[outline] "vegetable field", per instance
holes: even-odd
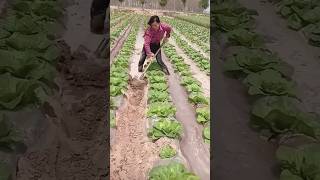
[[[318,51],[312,46],[317,46],[317,35],[316,30],[319,16],[315,14],[320,13],[318,9],[319,1],[277,1],[276,5],[269,2],[238,0],[228,0],[226,1],[217,1],[213,6],[213,24],[216,28],[214,35],[220,55],[218,60],[225,75],[230,78],[225,80],[234,84],[239,83],[240,94],[234,95],[235,103],[244,107],[240,112],[244,112],[239,119],[249,123],[250,130],[254,130],[257,134],[238,134],[237,140],[242,139],[242,147],[248,146],[248,152],[243,154],[243,161],[248,163],[248,167],[239,179],[247,179],[246,174],[250,174],[252,178],[265,179],[296,180],[318,179],[320,170],[319,161],[320,154],[319,147],[320,114],[319,107],[314,102],[320,99],[317,95],[310,94],[320,90],[315,86],[319,84],[310,78],[318,73],[319,64]],[[298,29],[306,36],[307,40],[302,37]],[[234,154],[241,153],[235,149]],[[229,159],[223,159],[226,163]],[[276,168],[278,173],[272,170]],[[229,120],[235,123],[236,120]],[[230,80],[231,78],[239,81]],[[258,136],[264,138],[256,138]]]
[[[138,63],[143,45],[143,33],[147,26],[147,20],[154,13],[150,10],[126,10],[114,8],[111,12],[111,34],[112,41],[110,51],[114,55],[111,59],[110,81],[111,109],[110,117],[111,137],[110,175],[112,179],[144,179],[157,180],[170,179],[174,180],[195,179],[210,180],[210,156],[210,87],[209,28],[196,24],[191,21],[171,16],[159,15],[161,21],[170,25],[173,30],[170,40],[162,49],[162,57],[170,72],[171,76],[166,76],[156,62],[152,63],[146,74],[146,78],[140,81],[134,78],[139,75],[138,68]],[[209,16],[202,18],[205,24],[209,24]],[[198,32],[200,36],[194,36]]]

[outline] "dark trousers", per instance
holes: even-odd
[[[167,70],[167,67],[162,60],[161,53],[161,49],[158,54],[156,56],[157,63],[159,64],[162,69],[163,70]],[[146,52],[145,51],[144,47],[143,46],[141,56],[139,62],[139,66],[143,66],[144,63],[147,56]],[[158,44],[150,44],[150,46],[151,52],[155,54],[160,47],[160,43]]]

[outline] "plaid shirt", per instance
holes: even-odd
[[[146,54],[151,54],[150,43],[160,43],[160,42],[163,37],[166,31],[166,37],[168,38],[170,37],[171,27],[168,25],[164,23],[160,23],[159,30],[154,30],[150,27],[148,27],[144,34],[144,48],[146,52]]]

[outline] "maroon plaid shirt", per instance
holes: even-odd
[[[166,37],[168,38],[170,37],[171,27],[168,25],[164,23],[160,23],[160,26],[158,30],[154,30],[150,27],[148,27],[144,34],[144,48],[146,52],[146,54],[151,54],[150,43],[160,43],[160,42],[166,32]]]

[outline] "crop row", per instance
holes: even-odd
[[[51,94],[51,90],[55,85],[53,80],[56,72],[55,68],[60,52],[54,41],[58,35],[57,31],[59,26],[57,21],[63,14],[63,7],[58,1],[29,1],[17,0],[13,2],[10,2],[10,6],[8,7],[6,16],[1,20],[0,29],[0,89],[1,93],[0,98],[0,109],[7,111],[15,111],[23,108],[27,106],[31,107],[41,105],[47,96]],[[15,151],[16,145],[23,142],[21,135],[15,128],[11,120],[5,114],[0,113],[0,149],[9,152]],[[9,179],[10,172],[2,161],[0,161],[0,175],[1,179]]]
[[[152,141],[156,141],[161,138],[164,137],[180,140],[183,129],[181,123],[175,119],[176,108],[174,106],[168,91],[167,79],[157,63],[153,62],[150,66],[147,73],[147,77],[149,86],[148,95],[148,103],[147,116],[152,127],[148,129],[148,136]],[[183,164],[177,162],[172,159],[177,155],[176,150],[169,145],[167,145],[160,148],[159,155],[161,159],[170,159],[170,163],[167,165],[154,167],[149,173],[149,178],[147,179],[158,180],[165,179],[169,177],[172,179],[173,178],[183,177],[187,179],[191,178],[196,179],[200,179],[192,173],[189,173],[185,168]]]
[[[128,67],[129,69],[130,58],[133,52],[134,46],[135,46],[136,38],[139,26],[140,18],[136,18],[133,23],[134,24],[130,33],[119,53],[115,58],[111,67],[110,72],[110,82],[111,110],[114,110],[118,108],[119,104],[119,97],[123,95],[125,92],[127,88],[129,78]],[[111,126],[115,126],[115,120],[114,113],[110,113],[110,120]]]
[[[132,18],[132,16],[128,16],[127,18],[126,16],[126,19],[122,21],[120,25],[116,27],[111,29],[111,33],[110,38],[111,47],[113,47],[116,39],[120,36],[121,33],[125,32],[125,31],[130,25],[133,22],[131,18]]]
[[[214,21],[218,31],[216,34],[227,37],[227,44],[238,47],[232,53],[225,57],[224,69],[227,74],[242,81],[248,90],[248,93],[254,101],[251,111],[250,125],[269,139],[278,137],[279,138],[289,135],[303,135],[313,139],[318,142],[320,135],[320,120],[319,116],[313,113],[307,113],[300,109],[300,104],[295,87],[295,83],[291,80],[290,66],[286,65],[280,58],[270,51],[266,49],[261,37],[253,31],[255,22],[252,16],[258,14],[254,11],[248,10],[235,1],[223,1],[225,2],[215,3],[213,8]],[[310,144],[294,147],[281,146],[277,151],[277,157],[281,164],[282,172],[280,176],[280,180],[291,179],[297,179],[301,180],[316,179],[320,176],[320,162],[319,158],[313,159],[320,156],[319,151],[314,151],[320,148],[319,142],[315,144]],[[312,167],[313,171],[308,171],[308,167]]]
[[[120,13],[116,14],[119,16],[112,15],[114,14],[111,15],[112,19],[110,22],[110,27],[115,27],[121,23],[124,19],[129,18],[127,17],[131,14],[125,13]]]
[[[189,65],[185,64],[184,59],[180,56],[177,53],[174,46],[170,44],[169,44],[164,47],[164,51],[166,55],[169,59],[170,61],[173,65],[175,72],[177,72],[180,78],[180,83],[186,90],[188,94],[188,98],[189,102],[193,104],[193,105],[196,109],[196,118],[198,123],[204,126],[203,133],[203,135],[205,142],[209,143],[210,141],[210,114],[209,101],[208,97],[204,97],[202,86],[201,88],[201,83],[194,78],[191,73]]]
[[[184,52],[187,56],[195,62],[199,69],[206,73],[208,75],[210,75],[210,60],[202,55],[201,53],[193,49],[187,42],[182,39],[177,35],[173,33],[173,36],[177,44]]]
[[[210,16],[194,15],[174,15],[175,18],[186,21],[192,23],[196,25],[202,26],[206,28],[210,28]]]
[[[200,27],[202,26],[195,25],[191,23],[176,19],[166,18],[165,17],[165,21],[166,21],[175,27],[179,32],[180,33],[193,43],[197,45],[203,49],[203,51],[207,53],[210,52],[210,45],[209,47],[210,41],[209,42],[210,36],[210,32],[208,28]]]
[[[304,35],[308,40],[311,45],[320,47],[320,1],[316,0],[305,1],[295,1],[281,0],[277,2],[278,12],[282,17],[287,18],[288,23],[288,27],[289,27],[294,30],[302,30],[302,31]]]

